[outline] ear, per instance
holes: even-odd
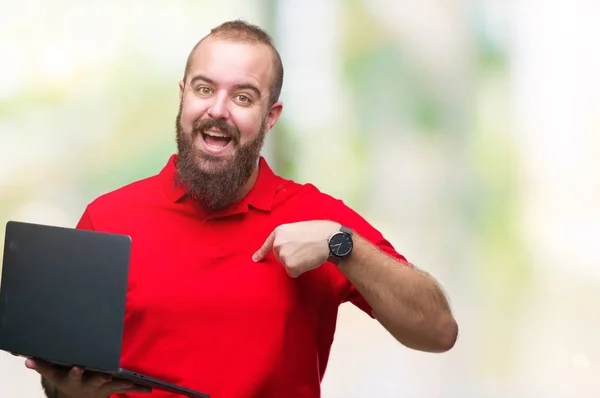
[[[276,102],[276,103],[272,105],[267,115],[267,119],[266,123],[267,131],[270,131],[274,126],[278,120],[282,112],[283,108],[283,103],[281,102]]]
[[[180,102],[182,101],[183,97],[183,95],[185,87],[185,83],[182,81],[179,82],[180,94],[179,92],[180,98]]]

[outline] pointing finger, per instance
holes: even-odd
[[[253,261],[258,262],[263,260],[273,248],[274,241],[275,239],[275,231],[273,231],[268,237],[262,246],[252,257]]]

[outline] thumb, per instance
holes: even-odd
[[[273,231],[267,238],[266,240],[260,249],[254,253],[253,258],[252,256],[253,261],[257,262],[261,261],[272,251],[275,238],[275,231]]]

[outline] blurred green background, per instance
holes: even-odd
[[[583,1],[567,1],[423,0],[231,1],[118,1],[30,0],[0,4],[0,218],[74,226],[87,203],[101,194],[158,172],[175,150],[174,123],[178,105],[178,85],[189,50],[211,28],[228,19],[242,18],[265,27],[273,36],[284,61],[283,116],[269,136],[264,152],[275,171],[286,177],[313,184],[347,202],[382,231],[409,260],[437,277],[449,294],[461,329],[458,344],[449,354],[433,355],[408,350],[394,342],[382,328],[350,305],[344,305],[323,389],[323,397],[591,397],[600,394],[600,344],[594,332],[600,327],[600,257],[596,248],[600,227],[600,75],[600,54],[594,51],[600,5]],[[42,398],[36,376],[24,368],[22,360],[0,353],[0,396]],[[343,173],[322,172],[343,168]]]

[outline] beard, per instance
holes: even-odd
[[[266,117],[262,120],[258,136],[251,141],[243,145],[240,144],[240,133],[238,129],[219,119],[195,120],[191,133],[186,133],[181,124],[181,117],[182,105],[180,105],[176,121],[178,155],[176,164],[177,172],[177,183],[184,185],[192,198],[198,201],[210,210],[219,210],[234,202],[238,199],[238,191],[249,179],[254,169],[257,165],[266,135]],[[195,147],[194,143],[198,136],[203,131],[210,128],[217,128],[231,137],[230,145],[235,145],[235,150],[231,157],[225,158],[205,153]]]

